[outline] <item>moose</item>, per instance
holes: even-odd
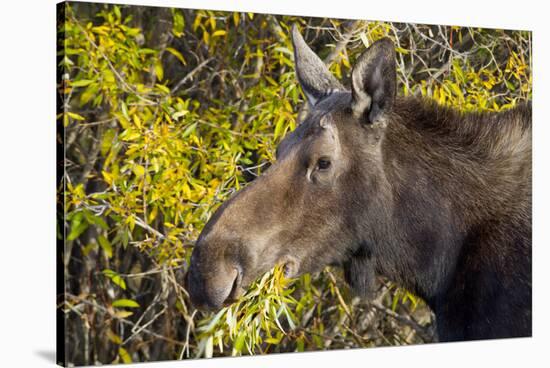
[[[502,112],[463,112],[436,103],[426,98],[397,96],[395,47],[388,37],[371,44],[353,66],[347,90],[308,45],[294,25],[292,32],[296,76],[309,105],[307,115],[295,130],[286,135],[277,148],[275,162],[261,175],[221,205],[204,227],[193,250],[185,282],[193,305],[200,309],[216,310],[235,301],[255,279],[278,264],[283,266],[288,277],[319,271],[328,265],[342,266],[346,282],[357,295],[368,297],[374,291],[376,276],[383,276],[423,298],[435,314],[438,341],[452,341],[531,336],[531,247],[532,139],[530,102]]]

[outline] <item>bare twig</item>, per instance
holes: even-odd
[[[194,75],[200,71],[203,68],[211,61],[215,58],[211,57],[202,62],[177,83],[171,90],[171,94],[173,94],[183,85],[188,81],[192,79]]]
[[[388,308],[384,306],[378,301],[373,302],[369,303],[371,306],[398,321],[410,327],[415,330],[419,337],[426,342],[430,342],[434,340],[433,334],[429,333],[429,329],[419,324],[411,318],[407,316],[401,315]]]
[[[358,28],[364,23],[364,21],[356,20],[352,24],[346,32],[342,34],[342,38],[336,44],[333,50],[327,55],[323,61],[326,65],[330,66],[336,59],[340,54],[346,47],[353,37]]]
[[[91,306],[100,311],[109,315],[110,317],[120,321],[122,323],[133,327],[136,324],[129,320],[116,315],[112,313],[106,308],[96,303],[72,294],[66,293],[65,296],[74,299],[80,302]],[[173,339],[149,330],[145,328],[141,331],[150,335],[168,342],[178,345],[182,346],[185,344]]]

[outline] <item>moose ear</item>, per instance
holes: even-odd
[[[324,63],[308,46],[298,30],[295,23],[292,28],[292,40],[294,51],[295,67],[298,80],[311,106],[315,105],[318,100],[332,91],[337,90],[345,90],[340,83],[330,72]]]
[[[373,123],[380,119],[385,113],[391,110],[395,99],[396,89],[396,78],[395,51],[393,43],[389,38],[384,38],[375,42],[360,56],[352,70],[352,107],[354,114],[358,117],[366,117],[368,123]]]

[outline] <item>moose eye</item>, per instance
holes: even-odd
[[[321,158],[317,161],[317,166],[318,170],[327,170],[331,165],[331,163],[329,159],[325,157]]]

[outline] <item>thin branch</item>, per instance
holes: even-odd
[[[352,40],[353,36],[356,31],[361,25],[364,21],[356,20],[352,24],[346,32],[342,34],[342,39],[336,43],[334,48],[327,56],[323,61],[328,67],[332,64],[340,54],[346,47],[348,43]]]
[[[434,340],[433,334],[429,333],[429,329],[421,325],[408,316],[401,315],[388,308],[384,306],[378,301],[374,301],[369,303],[371,306],[396,320],[410,327],[415,330],[419,337],[426,342],[430,342]]]
[[[89,305],[102,312],[108,314],[112,318],[118,320],[122,323],[133,327],[136,324],[131,321],[116,315],[111,312],[106,308],[96,303],[80,297],[72,294],[66,293],[66,297],[72,298],[82,303]],[[147,329],[143,329],[142,331],[150,335],[163,340],[177,345],[184,346],[185,344],[181,342],[154,332]]]
[[[170,94],[173,94],[183,85],[189,80],[193,78],[193,76],[197,73],[203,68],[211,61],[215,58],[211,57],[202,62],[177,83],[172,89]]]
[[[159,312],[150,320],[142,326],[136,329],[137,325],[133,327],[131,331],[133,332],[132,335],[131,335],[122,342],[121,345],[125,345],[127,343],[132,339],[143,331],[149,326],[159,317],[163,314],[164,314],[168,307],[164,306],[162,310]]]

